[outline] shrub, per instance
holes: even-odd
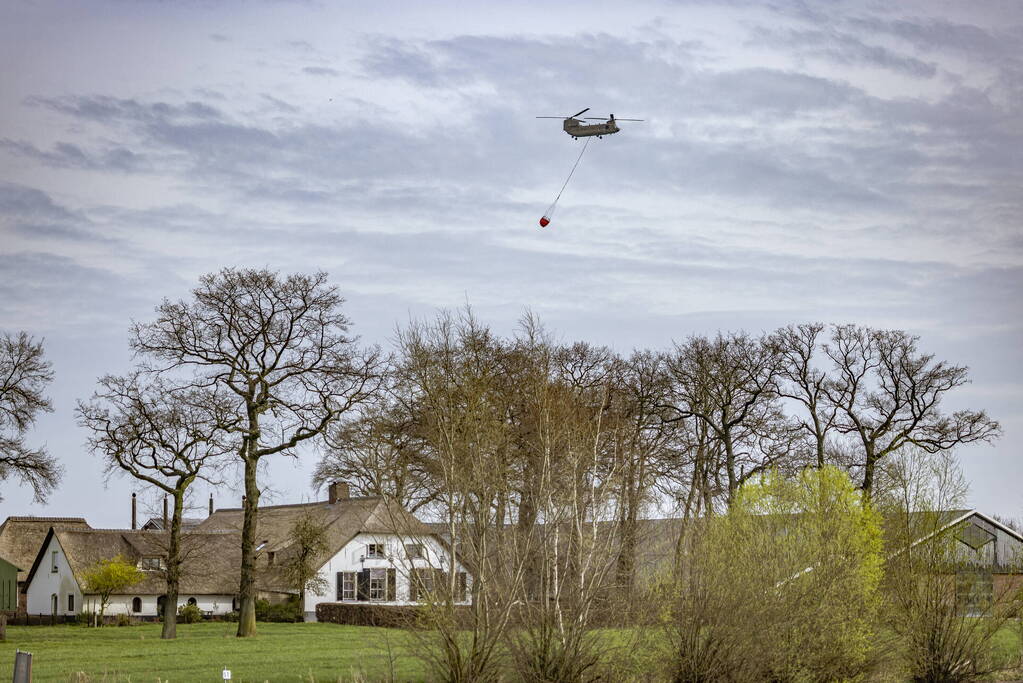
[[[426,607],[420,605],[410,606],[394,606],[352,603],[319,603],[316,609],[316,621],[346,625],[371,626],[394,628],[413,628],[422,627],[426,622]],[[468,617],[468,606],[454,606],[456,617]]]
[[[197,605],[187,604],[178,608],[178,623],[196,623],[202,620],[203,616],[202,612]]]
[[[132,621],[130,617],[126,614],[117,614],[115,621],[115,625],[119,627],[130,626],[132,625]]]

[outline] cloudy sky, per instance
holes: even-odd
[[[970,368],[973,380],[947,406],[985,408],[1005,426],[1000,443],[961,450],[975,505],[990,513],[1023,517],[1023,306],[1023,4],[1007,2],[680,2],[392,3],[91,0],[87,3],[8,0],[0,8],[0,329],[43,336],[57,376],[51,390],[56,410],[40,420],[32,441],[47,444],[67,468],[63,487],[44,507],[10,481],[3,487],[0,518],[15,514],[85,515],[93,525],[125,526],[132,482],[105,479],[73,419],[74,400],[89,396],[99,375],[128,368],[127,330],[131,319],[147,320],[160,299],[185,297],[200,274],[228,266],[266,266],[285,271],[327,270],[347,297],[347,310],[364,341],[387,345],[403,321],[469,302],[498,330],[508,332],[528,307],[563,337],[616,346],[664,348],[692,333],[744,329],[755,333],[792,322],[816,320],[905,328],[921,336],[923,349]],[[588,106],[593,113],[647,119],[590,145],[547,230],[536,226],[583,145],[540,116],[567,115]],[[278,503],[309,499],[314,456],[273,466],[267,476]],[[217,505],[237,505],[239,488],[216,490]]]

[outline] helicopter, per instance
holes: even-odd
[[[576,118],[591,109],[586,108],[575,114],[567,117],[553,116],[539,116],[534,118],[543,119],[563,119],[563,128],[565,132],[575,139],[582,137],[596,136],[601,139],[604,135],[610,135],[620,131],[616,121],[632,121],[639,122],[643,119],[616,119],[613,113],[606,119],[595,117]],[[583,120],[597,120],[605,122],[600,124],[584,124]]]

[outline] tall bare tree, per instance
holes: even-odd
[[[941,404],[947,393],[969,382],[967,368],[936,360],[932,354],[922,353],[918,347],[919,338],[902,330],[876,330],[856,325],[840,325],[832,328],[831,338],[823,348],[835,365],[833,377],[825,386],[828,401],[838,408],[837,431],[857,437],[862,447],[863,474],[861,487],[869,496],[873,488],[877,465],[880,460],[908,444],[913,444],[931,453],[949,450],[960,444],[979,441],[990,442],[1000,434],[1000,426],[983,411],[959,410],[950,415],[941,411]]]
[[[669,383],[663,356],[647,351],[636,351],[630,358],[616,361],[613,380],[608,383],[608,414],[602,419],[613,445],[615,481],[619,484],[615,499],[617,503],[617,531],[620,537],[616,574],[618,585],[628,600],[637,581],[635,561],[639,520],[645,506],[652,501],[654,483],[666,456],[670,454],[681,423],[667,419],[663,405],[668,399]]]
[[[426,448],[418,434],[414,413],[400,402],[384,397],[379,404],[369,407],[358,418],[338,424],[330,429],[325,436],[327,450],[314,471],[313,484],[319,488],[339,479],[348,482],[356,493],[363,495],[386,496],[397,501],[406,509],[414,513],[431,504],[437,497],[437,487],[425,452]]]
[[[692,336],[683,344],[676,344],[675,352],[667,357],[666,364],[672,380],[671,401],[665,405],[675,412],[675,419],[696,418],[705,424],[710,435],[720,444],[729,503],[744,481],[776,463],[791,451],[792,431],[777,399],[777,382],[781,358],[772,345],[743,333],[719,334],[714,339]]]
[[[825,327],[823,323],[806,323],[784,327],[775,332],[771,340],[781,357],[782,362],[779,366],[779,395],[797,402],[804,409],[804,416],[797,418],[797,423],[813,445],[817,468],[823,468],[827,460],[827,439],[834,426],[838,408],[828,400],[827,391],[828,374],[816,365],[816,358],[822,354],[820,343]]]
[[[22,331],[15,336],[5,333],[0,337],[0,482],[13,476],[32,487],[35,501],[44,502],[60,481],[62,469],[55,459],[42,447],[34,449],[25,444],[25,436],[41,412],[52,412],[52,405],[44,391],[53,378],[51,363],[45,359],[42,339],[37,341]]]
[[[77,408],[79,424],[89,429],[88,446],[93,453],[104,459],[108,474],[121,471],[172,496],[173,507],[166,535],[166,556],[165,573],[167,589],[161,638],[168,639],[176,638],[176,610],[183,563],[187,553],[182,546],[182,521],[189,489],[196,480],[216,481],[212,476],[220,468],[218,461],[234,449],[224,438],[236,417],[230,413],[230,403],[214,393],[214,388],[191,388],[176,390],[160,377],[135,373],[126,377],[106,376],[99,380],[100,387],[89,402],[79,401]]]
[[[326,273],[282,275],[266,269],[225,270],[203,276],[189,301],[164,301],[157,309],[156,321],[134,324],[131,343],[135,352],[151,359],[153,372],[191,371],[190,383],[197,387],[221,387],[233,400],[235,451],[243,467],[245,498],[241,544],[240,613],[238,637],[255,635],[255,540],[260,492],[257,480],[258,465],[267,457],[295,454],[295,447],[321,436],[331,423],[351,409],[370,400],[378,383],[379,350],[364,352],[347,332],[351,321],[340,311],[343,300],[336,287],[329,285]]]
[[[501,342],[467,310],[457,315],[444,313],[431,323],[413,323],[399,333],[400,357],[395,371],[417,405],[420,433],[431,451],[438,484],[438,501],[447,539],[459,556],[457,560],[473,566],[472,601],[464,618],[459,617],[452,596],[456,595],[456,553],[449,553],[447,578],[451,585],[439,593],[447,597],[431,611],[430,637],[436,639],[427,656],[437,679],[452,681],[491,681],[499,679],[500,644],[512,616],[522,581],[523,567],[517,554],[508,553],[498,526],[500,502],[510,483],[504,454],[510,441],[506,402],[502,394]]]

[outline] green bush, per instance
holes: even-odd
[[[283,603],[272,604],[266,600],[256,600],[255,607],[257,621],[272,622],[284,622],[291,623],[303,621],[303,614],[298,600],[293,598]]]
[[[115,623],[117,627],[131,626],[132,622],[131,618],[126,614],[118,614],[116,617]]]
[[[178,623],[197,623],[203,620],[203,614],[197,605],[187,604],[178,608]]]

